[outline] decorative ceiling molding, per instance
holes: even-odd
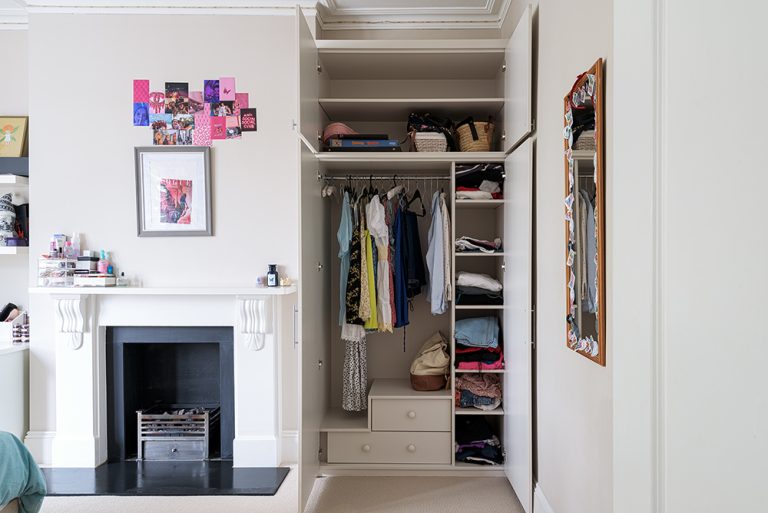
[[[0,0],[0,30],[25,30],[28,26],[28,17],[25,6],[22,2],[18,2],[15,0]]]
[[[437,0],[415,0],[411,3],[401,2],[394,7],[383,7],[384,2],[360,1],[360,6],[350,6],[353,0],[242,0],[27,0],[0,0],[0,30],[22,30],[28,27],[28,14],[45,13],[89,14],[167,14],[230,15],[293,15],[297,4],[310,16],[315,15],[320,28],[327,31],[343,30],[414,29],[500,29],[513,0],[485,0],[469,6],[460,6],[453,2],[441,2]]]
[[[499,29],[513,0],[486,0],[483,5],[471,7],[434,5],[440,2],[421,2],[433,5],[384,7],[380,4],[375,7],[339,7],[336,0],[323,0],[318,4],[317,15],[318,22],[322,30],[399,29]]]

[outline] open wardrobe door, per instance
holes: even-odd
[[[300,7],[296,6],[296,12],[298,59],[298,83],[297,130],[315,150],[319,150],[318,134],[321,129],[319,100],[320,80],[318,49],[307,20]]]
[[[528,5],[523,12],[513,33],[508,42],[505,52],[504,93],[505,98],[504,109],[504,128],[503,149],[506,153],[527,137],[533,131],[532,101],[533,47],[532,6]]]
[[[331,286],[329,259],[331,235],[329,230],[328,209],[321,195],[322,183],[317,180],[318,162],[313,152],[301,141],[297,139],[297,143],[300,148],[300,231],[302,235],[299,242],[300,265],[299,298],[300,339],[299,346],[299,512],[303,512],[311,493],[320,463],[320,425],[327,407],[329,383],[327,368],[330,361],[330,346],[327,339],[330,332],[330,303],[327,296]]]
[[[532,455],[533,451],[532,430],[532,306],[533,184],[533,141],[528,139],[506,158],[504,229],[505,263],[504,281],[505,299],[503,330],[507,367],[504,376],[504,443],[506,451],[505,472],[517,495],[526,513],[532,512],[533,479]]]

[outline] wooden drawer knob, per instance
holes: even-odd
[[[407,417],[411,419],[417,418],[416,417],[416,412],[414,411],[410,411],[407,413]]]
[[[371,451],[371,446],[367,444],[366,444],[361,447],[361,448],[363,452],[367,452],[366,453]]]
[[[407,450],[412,453],[416,452],[416,447],[414,444],[410,444],[407,446]]]

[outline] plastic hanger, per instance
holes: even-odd
[[[410,209],[411,205],[417,200],[418,200],[421,206],[421,214],[414,212],[414,214],[420,217],[426,216],[426,209],[420,192],[418,188],[417,188],[412,197],[407,203],[407,207]]]

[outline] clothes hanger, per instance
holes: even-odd
[[[413,213],[419,217],[423,217],[426,216],[426,209],[419,189],[417,188],[414,193],[411,199],[408,201],[407,206],[410,210],[411,204],[418,200],[421,206],[421,214],[414,212]]]

